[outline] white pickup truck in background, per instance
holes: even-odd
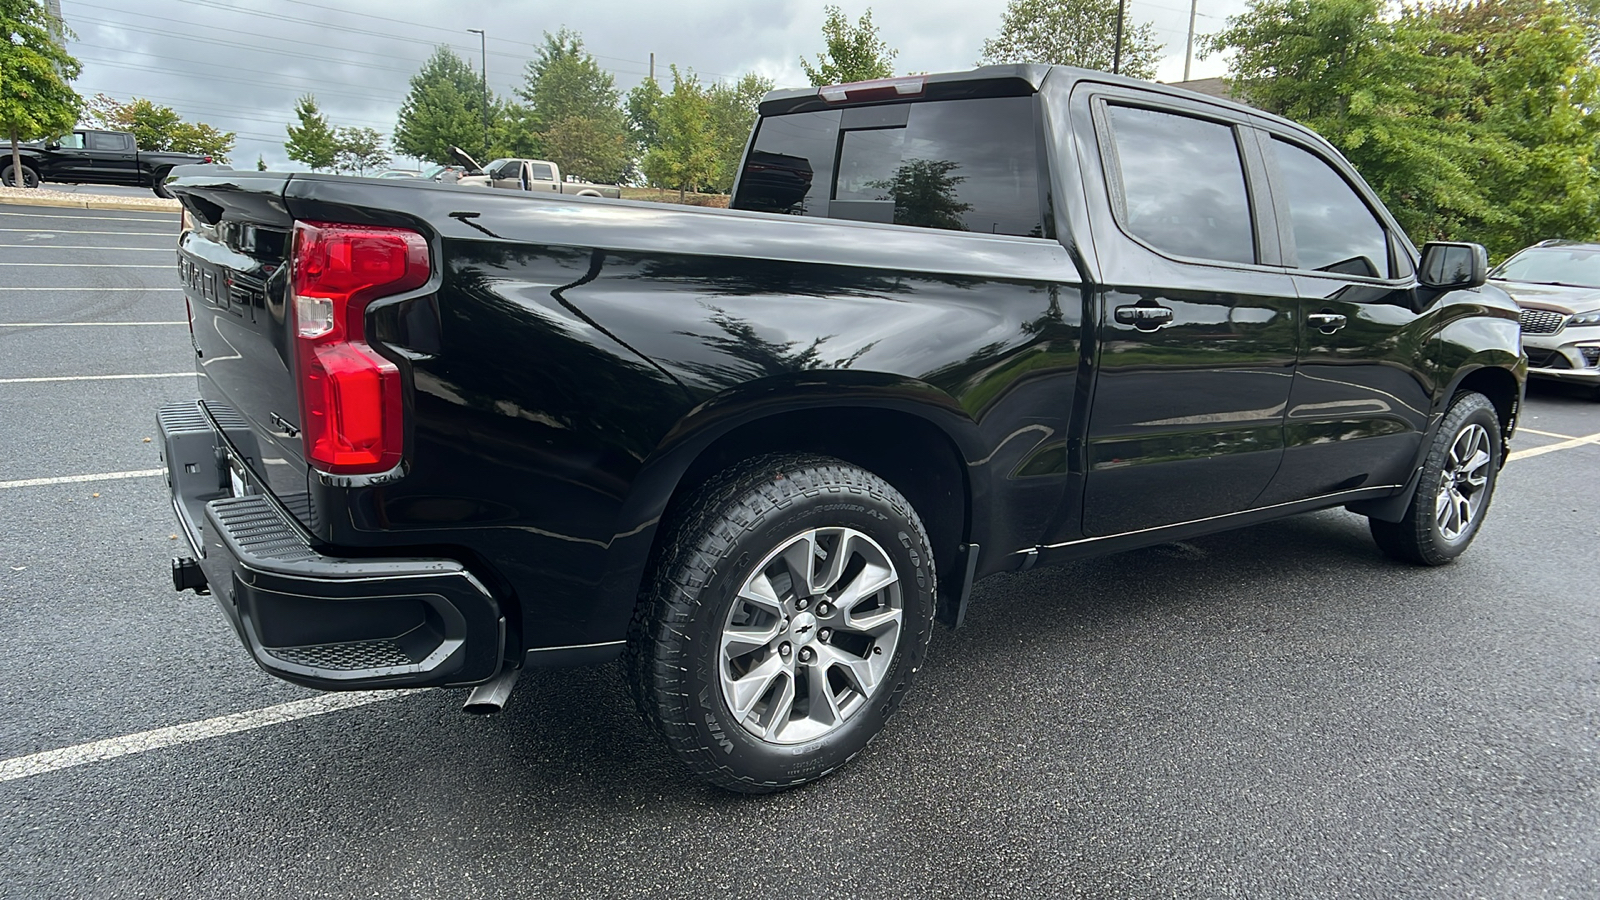
[[[557,164],[551,161],[519,158],[499,158],[482,167],[460,148],[452,147],[453,154],[466,166],[469,174],[461,177],[457,184],[464,186],[486,187],[581,196],[620,198],[620,188],[613,185],[602,185],[565,177]]]

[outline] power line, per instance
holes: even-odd
[[[440,26],[342,9],[337,9],[338,12],[410,26],[438,32]],[[649,61],[594,53],[586,48],[585,53],[598,59],[606,59],[645,66],[649,65]],[[329,6],[325,0],[279,0],[328,12]],[[490,39],[509,44],[541,49],[546,45],[538,42],[521,41],[514,39],[491,35]],[[706,72],[705,74],[721,78],[735,78],[723,73]],[[630,72],[628,74],[648,74]]]
[[[175,110],[189,109],[203,115],[218,115],[232,118],[288,124],[288,117],[268,118],[251,115],[263,111],[260,107],[248,108],[205,102],[196,102],[190,99],[170,97],[145,93],[140,93],[129,96],[171,104]],[[362,118],[348,118],[340,116],[340,121],[351,124],[388,128],[388,124]]]
[[[280,52],[297,52],[304,59],[304,48],[330,49],[388,60],[397,59],[395,54],[345,47],[331,47],[327,45],[314,45],[292,38],[264,35],[259,32],[214,25],[193,21],[140,13],[139,21],[152,20],[183,25],[188,32],[197,27],[249,37],[255,40],[273,40],[291,44],[303,49],[299,51],[284,50]],[[73,5],[120,13],[122,9],[73,0]],[[115,27],[134,28],[119,21],[103,20]],[[74,19],[94,20],[74,15]],[[170,34],[170,31],[157,31],[161,34]],[[186,33],[185,40],[190,38]],[[415,64],[420,67],[420,61]]]
[[[353,93],[347,91],[331,90],[316,84],[295,85],[286,83],[274,85],[258,80],[251,80],[220,75],[208,71],[203,77],[208,81],[224,81],[254,86],[278,87],[296,91],[312,91],[337,96],[343,96],[380,103],[391,103],[398,106],[401,101],[395,98]],[[80,55],[80,59],[103,65],[149,72],[181,76],[192,79],[196,77],[196,72],[161,68],[139,64],[127,63]],[[92,49],[109,50],[116,52],[127,52],[116,49],[87,44],[78,44]],[[280,75],[279,78],[293,77]]]
[[[304,54],[299,52],[195,35],[186,35],[183,39],[185,43],[201,43],[245,49],[256,52],[296,57],[304,60]],[[123,31],[132,31],[160,35],[168,34],[158,29],[148,29],[112,21],[96,19],[91,17],[79,17],[79,21]],[[349,60],[330,60],[334,65],[349,66],[413,75],[416,69],[405,69]]]

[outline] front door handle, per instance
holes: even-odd
[[[1307,315],[1307,321],[1311,326],[1317,328],[1324,334],[1332,334],[1345,326],[1347,320],[1346,316],[1326,311]]]
[[[1117,307],[1114,311],[1115,320],[1121,324],[1132,325],[1139,331],[1153,331],[1171,323],[1173,316],[1173,309],[1155,305],[1132,305]]]

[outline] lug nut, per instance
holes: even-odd
[[[802,597],[795,600],[795,609],[798,611],[805,611],[809,605],[809,599]]]
[[[827,641],[831,639],[832,631],[830,628],[824,627],[819,630],[818,638],[823,641]]]
[[[799,658],[802,663],[811,663],[815,657],[815,653],[813,649],[809,647],[805,647],[800,650]]]
[[[828,616],[833,612],[832,607],[826,602],[820,602],[816,611],[816,616]]]
[[[781,656],[786,658],[792,654],[792,646],[787,642],[784,643],[779,646],[779,652]]]

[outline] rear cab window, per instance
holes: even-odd
[[[739,209],[876,222],[979,233],[1045,237],[1034,97],[1017,96],[931,101],[813,111],[765,117],[759,123],[732,206]]]

